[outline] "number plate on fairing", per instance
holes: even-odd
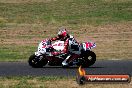
[[[52,45],[54,49],[58,51],[62,51],[64,48],[64,41],[58,41],[52,44]]]

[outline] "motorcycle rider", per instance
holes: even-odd
[[[68,53],[68,55],[62,63],[63,66],[67,66],[70,64],[68,64],[72,59],[77,58],[78,58],[78,57],[81,52],[79,52],[80,50],[79,44],[71,34],[70,36],[65,28],[61,28],[58,32],[58,36],[53,38],[49,39],[51,42],[54,41],[58,40],[63,41],[64,41],[64,49],[61,51],[55,51],[50,53],[55,56],[62,54]]]

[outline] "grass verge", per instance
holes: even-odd
[[[63,88],[61,87],[66,88],[93,88],[91,87],[98,88],[107,88],[105,87],[110,88],[131,88],[132,86],[132,81],[131,83],[113,84],[103,84],[101,83],[95,84],[96,83],[92,84],[93,83],[82,85],[82,86],[77,84],[75,80],[75,77],[67,77],[69,78],[65,77],[43,77],[45,76],[41,77],[34,77],[28,76],[24,77],[25,76],[21,77],[0,77],[0,87],[3,88],[56,88],[60,87]]]

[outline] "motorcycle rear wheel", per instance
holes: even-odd
[[[41,68],[47,64],[48,60],[46,59],[44,59],[44,56],[42,59],[38,59],[41,57],[38,57],[34,54],[30,56],[28,61],[29,65],[33,67],[34,68]]]

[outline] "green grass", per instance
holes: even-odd
[[[5,23],[41,23],[46,24],[51,23],[60,24],[61,21],[63,25],[64,24],[98,24],[115,22],[126,21],[132,21],[132,1],[120,2],[120,0],[115,1],[107,2],[104,0],[71,0],[56,0],[58,1],[54,1],[47,3],[39,3],[35,2],[29,3],[18,3],[0,3],[0,19],[1,17],[0,23],[2,27],[4,24]]]
[[[38,77],[34,76],[7,76],[5,77],[0,77],[0,82],[1,80],[5,81],[7,79],[11,80],[9,79],[16,80],[31,80],[36,79],[40,81],[44,81],[42,82],[47,81],[53,81],[60,80],[64,80],[68,79],[68,77],[64,76],[65,77],[61,76],[36,76]],[[75,78],[75,77],[70,76],[72,77],[69,78]]]
[[[12,76],[8,77],[0,77],[0,87],[5,88],[45,88],[46,87],[47,88],[49,86],[45,84],[45,83],[49,81],[50,82],[61,81],[59,80],[63,81],[68,80],[68,77],[63,77],[57,76],[59,77],[55,76],[40,76],[36,77],[32,76]],[[69,78],[72,79],[73,79],[73,77]]]
[[[0,50],[0,61],[22,61],[27,60],[30,55],[34,53],[37,49],[37,47],[31,46],[16,46],[12,45],[14,46],[2,46]]]

